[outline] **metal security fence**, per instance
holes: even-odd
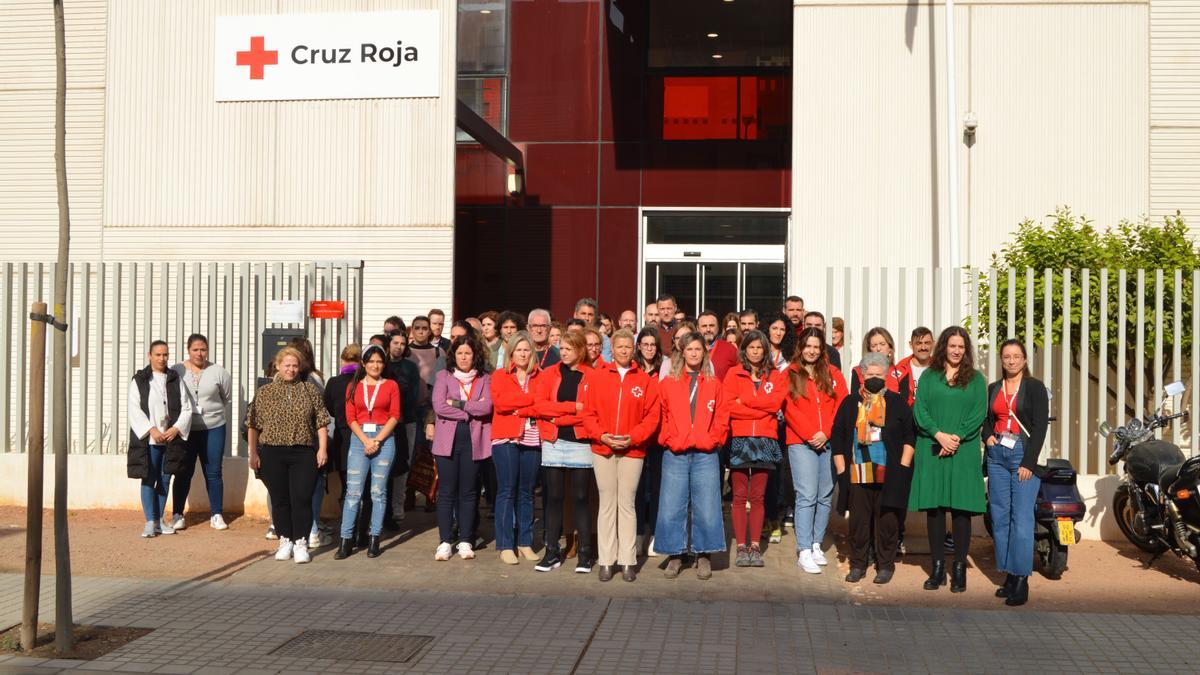
[[[909,353],[907,342],[914,327],[925,325],[936,333],[954,323],[966,326],[976,338],[977,363],[991,382],[1000,376],[998,345],[1011,337],[1025,343],[1033,374],[1047,384],[1052,394],[1051,414],[1058,418],[1052,425],[1045,452],[1050,456],[1069,458],[1083,474],[1112,473],[1106,462],[1107,445],[1098,434],[1099,422],[1122,423],[1162,401],[1165,384],[1181,380],[1189,387],[1182,404],[1200,412],[1200,315],[1193,310],[1200,304],[1200,270],[1126,269],[1003,270],[997,269],[827,268],[824,292],[809,300],[809,307],[844,319],[850,359],[843,359],[847,374],[862,356],[862,336],[875,325],[887,328],[896,337],[898,358]],[[1177,421],[1162,434],[1190,452],[1196,452],[1199,426]],[[813,300],[824,297],[824,305],[818,308]]]
[[[68,414],[70,451],[74,453],[107,454],[124,452],[127,441],[126,394],[132,372],[145,366],[149,342],[160,339],[170,344],[172,364],[185,359],[185,341],[192,332],[206,334],[210,344],[210,360],[225,367],[232,375],[234,386],[231,422],[241,420],[261,370],[263,329],[270,327],[303,328],[314,345],[318,368],[325,373],[335,371],[342,345],[362,338],[363,265],[358,261],[309,263],[237,263],[223,262],[163,263],[131,262],[71,263],[68,276],[68,354],[54,354],[48,345],[48,359],[69,358]],[[29,263],[0,263],[0,434],[5,452],[24,452],[28,444],[27,431],[29,304],[52,297],[55,264]],[[306,307],[311,300],[342,300],[347,310],[343,319],[304,319],[302,323],[278,324],[268,322],[268,303],[283,300],[302,301]],[[230,433],[227,452],[245,447],[237,433]],[[53,403],[47,394],[47,430]]]

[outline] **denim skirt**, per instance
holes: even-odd
[[[593,463],[591,446],[587,443],[559,439],[554,442],[543,441],[541,465],[550,467],[573,468],[593,468]]]

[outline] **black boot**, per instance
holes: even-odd
[[[952,563],[951,578],[951,592],[956,593],[966,592],[966,562],[956,562]]]
[[[925,590],[937,590],[942,586],[946,584],[946,573],[944,561],[933,561],[932,571],[929,577],[926,581],[923,586]]]
[[[1012,574],[1008,574],[1002,586],[997,589],[995,593],[995,597],[1000,598],[1006,598],[1011,596],[1016,577]]]
[[[1025,604],[1028,599],[1028,576],[1017,576],[1011,589],[1010,593],[1004,603],[1009,606],[1019,606]]]
[[[341,538],[338,548],[334,556],[334,560],[342,560],[350,556],[353,552],[354,547],[352,539],[345,538]]]
[[[380,536],[376,535],[371,535],[368,537],[367,556],[369,558],[377,558],[380,554]]]

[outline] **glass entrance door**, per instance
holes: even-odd
[[[703,310],[712,310],[720,315],[752,308],[760,312],[778,311],[786,294],[785,262],[788,220],[787,212],[695,211],[656,211],[644,213],[643,222],[643,307],[660,295],[669,294],[675,297],[681,310],[693,317]]]
[[[754,309],[760,312],[778,311],[785,293],[785,267],[782,263],[701,262],[648,262],[645,266],[645,292],[646,304],[664,293],[675,297],[681,309],[691,317],[706,309],[717,312],[720,316],[745,309]]]

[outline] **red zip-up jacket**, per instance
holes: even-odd
[[[787,393],[787,379],[785,373],[773,368],[768,368],[765,380],[756,388],[750,374],[740,364],[733,367],[727,374],[724,380],[724,395],[727,400],[731,418],[730,423],[733,437],[763,437],[778,438],[778,423],[776,414],[781,408]]]
[[[587,435],[577,412],[576,401],[558,402],[557,397],[562,378],[560,364],[556,364],[541,371],[535,381],[535,398],[534,407],[537,414],[540,439],[544,442],[554,442],[558,440],[558,428],[564,426],[574,426],[576,437],[582,441]],[[584,374],[580,383],[577,399],[581,401],[586,392],[592,368],[581,363],[577,369]]]
[[[615,363],[593,370],[590,374],[581,418],[588,438],[592,440],[592,450],[595,454],[608,457],[614,453],[613,449],[598,441],[603,434],[628,435],[631,443],[628,449],[619,453],[634,458],[644,458],[647,445],[654,437],[659,425],[660,413],[659,384],[657,374],[650,375],[633,363],[622,379]]]
[[[909,385],[907,394],[907,398],[910,408],[914,405],[917,386],[916,377],[914,379],[911,364],[914,357],[910,355],[902,359],[896,364],[894,369],[899,379],[907,379]]]
[[[693,421],[690,405],[690,378],[685,374],[681,378],[667,377],[659,383],[662,414],[659,443],[673,452],[680,453],[693,449],[704,452],[711,452],[724,442],[729,428],[729,411],[725,401],[723,384],[712,375],[701,374],[697,383],[695,417]]]
[[[896,365],[888,369],[885,378],[885,385],[886,389],[898,394],[907,399],[911,397],[911,386],[908,375]],[[857,392],[864,382],[860,366],[853,367],[848,392]]]
[[[786,426],[786,441],[789,445],[808,442],[816,433],[821,432],[828,438],[831,432],[834,419],[838,406],[848,393],[847,385],[844,377],[838,369],[828,366],[833,385],[833,395],[831,396],[819,391],[814,381],[810,378],[807,382],[807,397],[792,398],[789,394],[785,399],[784,411]],[[792,364],[784,374],[786,378],[790,378],[790,373],[798,369],[798,365]]]
[[[525,424],[528,418],[537,418],[538,414],[535,408],[535,394],[539,370],[529,375],[528,392],[523,390],[515,375],[516,366],[510,364],[506,368],[494,372],[491,378],[493,413],[491,432],[492,439],[520,439],[524,432]]]

